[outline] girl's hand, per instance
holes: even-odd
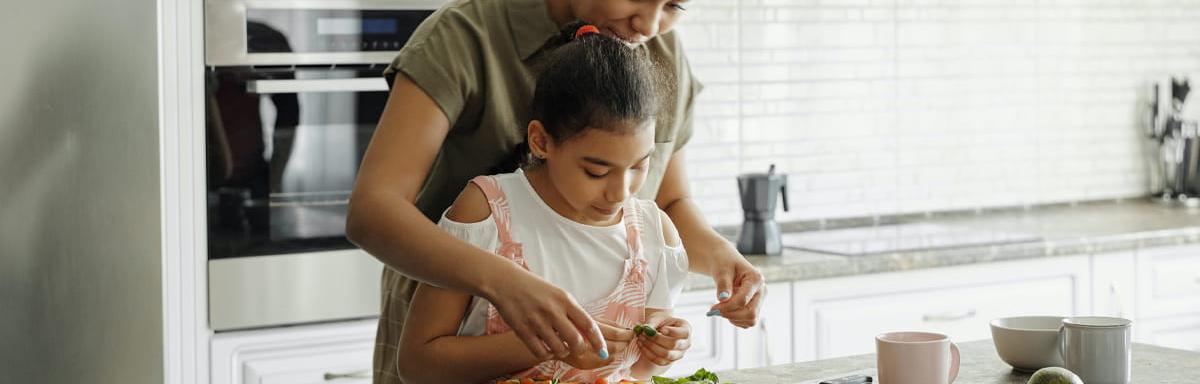
[[[652,337],[641,334],[637,335],[639,342],[639,348],[642,354],[642,359],[659,366],[667,366],[682,358],[685,352],[691,346],[690,339],[691,326],[687,321],[679,318],[671,317],[668,312],[652,313],[648,319],[647,324],[656,330],[657,334]]]
[[[580,355],[574,354],[566,358],[560,360],[578,369],[585,370],[595,369],[603,367],[612,362],[611,357],[626,349],[635,337],[633,331],[629,330],[603,322],[597,322],[607,344],[608,358],[601,359],[596,353],[589,353]]]

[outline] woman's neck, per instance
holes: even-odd
[[[548,11],[553,22],[560,28],[570,22],[576,19],[570,6],[570,0],[545,0],[546,2]]]

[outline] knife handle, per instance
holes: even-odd
[[[872,376],[858,375],[849,376],[825,380],[820,382],[820,384],[861,384],[872,383],[873,381]]]

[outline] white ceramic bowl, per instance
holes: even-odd
[[[1059,329],[1064,318],[1060,316],[1019,316],[992,320],[990,325],[993,342],[1000,358],[1018,371],[1031,372],[1047,367],[1062,367],[1063,363],[1059,350]]]

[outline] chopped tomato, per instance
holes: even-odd
[[[605,378],[601,377],[596,379],[593,384],[608,384],[607,380]]]

